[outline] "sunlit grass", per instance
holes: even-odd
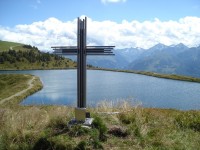
[[[27,75],[11,74],[0,74],[0,100],[8,97],[20,91],[22,91],[22,90],[27,88],[28,87],[27,83],[32,77],[31,75]]]
[[[105,105],[105,102],[97,108],[91,108],[90,111],[93,118],[100,118],[101,121],[97,121],[96,128],[93,128],[87,131],[78,126],[70,129],[67,126],[68,121],[74,117],[74,108],[63,106],[34,106],[18,107],[10,109],[8,108],[1,109],[0,114],[0,131],[1,135],[0,140],[0,145],[4,148],[11,149],[24,148],[31,149],[35,146],[40,146],[46,143],[47,147],[52,144],[54,147],[61,147],[65,148],[69,147],[74,148],[81,146],[87,148],[94,149],[95,145],[101,147],[101,146],[105,149],[129,149],[133,148],[138,149],[198,149],[200,146],[200,134],[199,130],[200,120],[200,111],[183,111],[163,109],[150,109],[137,106],[136,107],[128,105],[128,102],[124,101],[124,104],[121,104],[111,109],[109,105]],[[105,135],[106,139],[102,140],[99,139],[100,129]],[[103,112],[118,111],[119,113],[114,114],[102,113]],[[106,106],[109,106],[107,110]]]
[[[1,74],[0,77],[0,101],[0,107],[16,107],[23,99],[41,89],[43,85],[42,84],[39,78],[32,75],[13,74]],[[29,87],[28,83],[32,78],[33,80],[31,84],[33,85],[32,88],[31,88],[27,90],[26,89]],[[17,96],[14,96],[13,95],[23,90],[26,90],[25,92]],[[5,101],[4,100],[4,99],[9,98],[10,99]],[[1,105],[1,101],[3,101],[5,102],[2,103]]]
[[[12,46],[13,48],[16,47],[21,48],[23,45],[24,44],[12,42],[4,41],[0,41],[0,52],[3,51],[8,51]]]

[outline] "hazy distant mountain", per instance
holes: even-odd
[[[120,55],[124,58],[130,63],[135,60],[142,55],[145,50],[141,48],[125,48],[123,49],[118,49],[114,50],[115,55]]]
[[[133,61],[128,65],[127,69],[138,70],[146,71],[150,71],[162,73],[178,74],[191,76],[200,77],[200,47],[193,48],[189,48],[183,44],[177,44],[179,45],[169,46],[161,46],[158,49],[158,45],[155,46],[144,52],[142,56],[137,59]]]
[[[181,65],[178,69],[177,67],[176,73],[179,74],[189,75],[193,76],[200,77],[200,45],[199,47],[193,48],[191,48],[177,55],[177,56],[179,59],[179,61]]]

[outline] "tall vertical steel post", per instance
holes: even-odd
[[[80,108],[86,108],[86,26],[87,22],[86,18],[82,20],[81,21],[78,17],[78,23],[77,32],[78,36],[77,45],[78,46],[77,53],[77,58],[78,56],[77,62],[78,60],[77,69],[77,86],[78,90],[77,95],[77,107]]]

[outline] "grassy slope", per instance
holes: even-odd
[[[13,42],[7,41],[0,41],[0,52],[4,51],[8,51],[9,49],[19,51],[19,50],[23,51],[27,51],[31,50],[23,47],[25,44]]]
[[[12,46],[12,50],[13,49],[17,48],[16,49],[22,48],[23,44],[19,43],[4,41],[0,41],[0,51],[6,51],[10,49]]]
[[[27,84],[30,79],[32,79],[33,76],[32,75],[12,74],[0,74],[0,101],[3,99],[7,98],[15,94],[16,93],[28,88],[28,84]],[[0,106],[10,106],[8,107],[14,106],[20,102],[26,97],[39,90],[42,88],[42,84],[39,78],[37,76],[33,82],[34,85],[32,89],[29,90],[25,93],[19,96],[15,97],[7,102],[3,103],[4,104]]]
[[[28,85],[26,84],[31,78],[31,76],[28,76],[16,74],[0,74],[0,100],[8,97],[28,87]]]

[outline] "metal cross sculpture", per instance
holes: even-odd
[[[87,41],[87,17],[84,18],[86,19],[81,20],[79,17],[77,20],[77,46],[55,46],[50,48],[53,48],[55,54],[66,55],[77,55],[77,108],[86,108],[86,71],[87,67],[86,62],[86,56],[89,55],[114,55],[112,51],[115,46],[88,46],[86,45]]]

